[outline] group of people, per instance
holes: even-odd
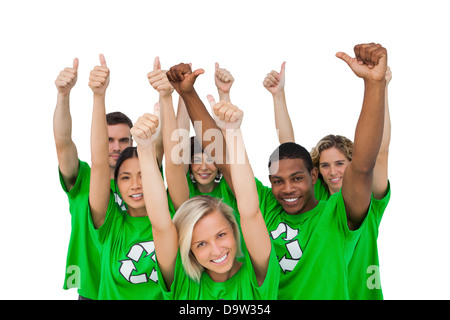
[[[122,112],[106,113],[105,99],[110,73],[104,55],[90,73],[89,86],[94,94],[91,129],[91,165],[80,160],[71,135],[70,92],[77,81],[78,59],[74,58],[73,65],[62,70],[55,81],[58,93],[54,117],[54,134],[59,166],[60,182],[69,200],[72,228],[66,264],[65,288],[78,287],[79,299],[253,300],[334,299],[382,299],[377,246],[378,227],[390,197],[387,167],[390,136],[390,122],[387,104],[387,86],[391,78],[386,49],[377,43],[355,45],[353,58],[342,52],[336,53],[364,83],[364,98],[353,141],[340,135],[325,136],[310,152],[295,142],[292,122],[289,116],[284,92],[285,66],[283,62],[280,72],[271,71],[262,84],[273,96],[276,126],[280,145],[270,154],[268,167],[271,187],[264,186],[254,175],[248,159],[240,126],[243,120],[243,111],[231,102],[229,95],[234,79],[230,72],[216,64],[215,81],[219,96],[219,103],[209,94],[210,113],[199,97],[194,85],[196,80],[204,71],[183,63],[163,71],[158,56],[148,77],[150,84],[160,95],[152,113],[145,113],[134,123]],[[195,135],[189,138],[184,133],[189,132],[190,122],[203,124],[194,127]],[[172,99],[174,90],[180,95],[176,113]]]

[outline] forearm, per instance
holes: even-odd
[[[142,185],[144,193],[144,200],[148,216],[152,224],[152,228],[154,231],[163,232],[172,229],[172,222],[168,208],[168,201],[163,180],[157,164],[154,148],[154,145],[143,147],[138,145],[137,149],[139,156],[139,161],[141,169],[142,181]]]
[[[288,142],[295,142],[294,132],[292,124],[287,107],[286,99],[284,90],[281,90],[273,95],[274,109],[275,126],[277,131],[280,144]]]
[[[384,122],[385,94],[385,80],[383,81],[365,81],[365,88],[363,104],[360,116],[356,127],[354,143],[354,151],[352,163],[352,167],[357,171],[371,173],[375,165],[376,159],[379,152],[382,139]]]
[[[57,100],[57,104],[54,112],[53,121],[53,127],[55,143],[57,153],[59,168],[65,185],[67,190],[71,190],[76,181],[76,179],[78,172],[78,155],[76,147],[71,137],[72,131],[72,121],[69,103],[69,94],[65,95],[58,93]]]
[[[219,98],[222,102],[223,101],[231,102],[230,98],[230,94],[229,90],[228,92],[221,91],[223,90],[218,89],[218,92]]]
[[[237,201],[239,212],[241,217],[252,218],[252,216],[259,212],[259,201],[253,172],[247,156],[241,130],[228,130],[223,133],[225,137],[227,150],[227,161],[230,165],[231,179],[233,181],[234,193]]]
[[[165,159],[165,169],[168,188],[170,196],[176,210],[185,201],[189,198],[189,190],[185,174],[183,162],[181,161],[180,154],[175,154],[175,151],[181,151],[177,147],[180,143],[180,137],[175,117],[171,96],[166,97],[162,97],[161,101],[163,104],[163,117],[164,121],[163,130],[163,143],[166,154]]]
[[[91,174],[89,194],[89,202],[94,225],[97,228],[103,224],[105,218],[109,200],[110,190],[110,170],[108,160],[109,156],[108,139],[108,133],[105,112],[105,97],[103,96],[94,95],[94,103],[91,128]]]

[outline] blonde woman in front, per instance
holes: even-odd
[[[137,144],[139,156],[146,209],[152,224],[158,268],[158,278],[165,299],[207,300],[220,299],[230,300],[243,299],[276,299],[278,290],[279,272],[278,262],[264,221],[259,208],[259,202],[253,172],[246,155],[240,130],[243,115],[242,111],[230,103],[212,103],[217,125],[223,131],[228,146],[232,144],[238,148],[228,148],[232,160],[238,155],[244,155],[246,164],[237,164],[233,161],[231,173],[240,215],[240,224],[245,243],[243,259],[237,259],[240,253],[239,226],[230,207],[218,199],[207,196],[196,196],[184,202],[177,211],[172,222],[168,208],[166,190],[155,158],[153,142],[156,136],[158,124],[152,121],[151,115],[145,113],[130,131]],[[180,183],[172,186],[168,178],[169,193],[179,192],[186,195],[186,179],[181,165],[174,173],[178,174]]]

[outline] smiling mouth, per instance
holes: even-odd
[[[223,262],[224,261],[225,261],[228,256],[228,253],[225,254],[225,255],[220,258],[215,260],[210,260],[213,262],[218,264]]]
[[[333,178],[329,180],[333,183],[336,183],[340,181],[341,180],[340,176],[339,178]]]
[[[139,194],[134,194],[130,196],[132,199],[139,199],[143,197],[143,194],[141,193],[137,193]]]
[[[291,205],[297,203],[297,201],[301,198],[299,197],[292,197],[290,198],[282,198],[282,199],[286,204]]]

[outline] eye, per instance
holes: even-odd
[[[111,143],[115,140],[113,138],[109,138],[109,142]]]
[[[197,244],[197,248],[199,248],[204,246],[207,244],[205,242],[201,242]]]
[[[120,144],[121,143],[129,144],[129,138],[124,138],[120,140]]]
[[[321,164],[320,166],[321,168],[325,168],[329,166],[328,164]]]
[[[303,177],[299,176],[295,177],[294,176],[293,181],[302,181],[303,179]]]

